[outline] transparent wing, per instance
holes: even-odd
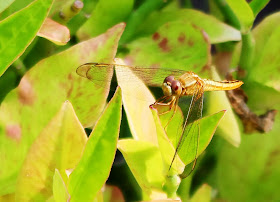
[[[178,77],[182,75],[182,74],[186,72],[182,70],[175,70],[162,68],[150,67],[136,67],[124,65],[120,65],[118,64],[116,65],[121,66],[125,68],[128,68],[133,71],[133,73],[137,75],[146,85],[151,86],[155,86],[159,87],[161,86],[163,81],[167,76],[172,75],[176,77]],[[87,63],[78,67],[76,71],[78,75],[87,78],[92,81],[93,81],[98,84],[98,81],[102,81],[106,80],[109,81],[112,79],[104,76],[107,72],[112,72],[115,65],[116,64],[94,63]],[[133,79],[128,76],[124,78],[127,82],[133,82]]]
[[[186,119],[184,123],[183,130],[178,140],[178,141],[174,155],[171,163],[169,169],[170,170],[177,154],[178,154],[181,160],[187,165],[184,172],[180,175],[181,179],[186,177],[194,170],[196,163],[198,152],[199,143],[200,129],[200,118],[202,117],[203,101],[203,88],[201,85],[196,91],[192,97],[192,98]]]

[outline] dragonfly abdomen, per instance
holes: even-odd
[[[244,83],[241,81],[236,80],[230,81],[216,81],[205,79],[204,80],[205,85],[204,87],[204,91],[213,91],[226,90],[230,90],[235,89],[241,86]]]

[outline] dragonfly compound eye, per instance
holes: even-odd
[[[181,83],[177,80],[173,80],[171,83],[171,87],[173,94],[175,94],[180,95],[182,91]]]
[[[174,76],[169,76],[164,79],[164,83],[166,83],[170,85],[172,82],[173,80],[174,82]]]

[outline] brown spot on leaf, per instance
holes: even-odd
[[[178,38],[178,42],[183,43],[184,42],[186,37],[184,33],[180,33],[179,37]]]
[[[157,40],[159,40],[160,36],[161,35],[157,32],[155,32],[152,37],[152,39],[156,41]]]
[[[190,47],[192,47],[194,44],[194,42],[190,39],[189,38],[188,42],[187,42]]]
[[[18,142],[20,141],[21,137],[21,127],[17,124],[13,124],[15,125],[7,125],[6,128],[6,133],[8,137]]]
[[[18,87],[18,91],[19,101],[23,104],[28,105],[32,105],[34,103],[35,99],[35,95],[33,87],[29,80],[27,78],[23,77]]]
[[[168,46],[168,39],[167,38],[163,38],[159,43],[158,45],[161,49],[163,52],[167,52],[171,50],[170,49]]]
[[[69,73],[68,76],[68,80],[73,80],[73,77],[71,73]]]

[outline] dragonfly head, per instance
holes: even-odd
[[[164,95],[169,96],[177,96],[181,95],[182,91],[182,87],[180,82],[173,77],[175,76],[169,76],[167,77],[166,77],[163,83],[162,88]]]

